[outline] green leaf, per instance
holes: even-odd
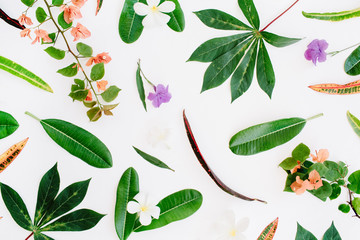
[[[285,170],[285,171],[287,170],[291,170],[296,166],[298,165],[297,160],[291,157],[290,157],[286,159],[279,164],[279,166]]]
[[[356,171],[349,176],[348,180],[350,184],[348,186],[349,189],[354,192],[358,194],[360,194],[360,170],[359,170],[357,171]]]
[[[76,74],[77,76],[78,70],[76,66],[76,63],[72,63],[72,64],[64,68],[58,70],[57,73],[59,73],[64,76],[69,77],[74,77]]]
[[[88,94],[89,90],[87,89],[80,89],[78,90],[72,91],[69,95],[73,100],[84,101],[86,98]]]
[[[94,107],[97,103],[96,101],[83,101],[84,106],[90,108]]]
[[[109,102],[110,102],[116,99],[116,98],[121,90],[121,89],[117,88],[119,87],[112,85],[114,86],[111,86],[104,91],[101,95],[104,100],[104,101]]]
[[[338,210],[344,213],[349,213],[351,209],[349,205],[347,204],[341,204],[338,206]]]
[[[49,92],[53,92],[53,91],[50,86],[39,77],[37,76],[33,73],[16,63],[4,57],[0,56],[0,69],[1,69],[10,73],[17,77],[21,78],[33,85],[39,88]]]
[[[90,46],[80,42],[76,45],[77,50],[82,56],[87,57],[91,57],[93,53],[93,49]]]
[[[203,92],[212,88],[219,86],[227,80],[231,75],[233,73],[244,54],[250,45],[252,40],[248,39],[240,43],[235,47],[233,49],[214,60],[207,69],[204,76],[203,84],[201,92]]]
[[[136,74],[136,80],[137,88],[139,95],[141,101],[145,110],[146,112],[147,110],[147,108],[145,98],[145,92],[143,82],[143,80],[141,76],[141,72],[140,63],[138,63],[138,66]]]
[[[273,239],[278,226],[279,218],[277,218],[267,226],[260,235],[257,239],[258,240],[271,240]]]
[[[322,13],[310,13],[302,12],[302,13],[305,17],[314,19],[330,21],[340,21],[356,17],[360,17],[360,8],[356,8],[356,9],[345,11],[340,12]]]
[[[145,0],[125,0],[125,1],[121,14],[119,22],[119,33],[122,40],[126,43],[132,43],[136,41],[140,36],[143,30],[142,20],[144,19],[144,16],[140,16],[135,13],[134,8],[134,4],[138,2],[141,2],[145,4]]]
[[[342,239],[334,224],[334,223],[333,221],[330,227],[325,233],[323,239],[324,240],[342,240]]]
[[[91,179],[83,181],[74,183],[65,188],[55,199],[49,207],[40,222],[40,227],[44,226],[45,224],[58,217],[68,212],[80,204],[83,200],[86,194],[88,187],[89,183]]]
[[[64,12],[61,12],[58,16],[58,23],[61,27],[62,28],[65,30],[71,27],[73,23],[72,22],[68,23],[65,21],[64,16]]]
[[[303,39],[295,38],[289,38],[281,36],[271,33],[263,31],[261,34],[264,40],[270,44],[276,47],[285,47],[293,44]]]
[[[310,232],[305,229],[298,223],[297,224],[297,231],[295,240],[317,240],[317,238]]]
[[[332,193],[330,197],[329,198],[330,200],[334,200],[334,199],[338,198],[341,193],[341,187],[336,183],[332,184],[331,185],[332,189]]]
[[[10,135],[16,131],[18,129],[19,125],[15,118],[11,115],[8,113],[1,111],[0,112],[0,139],[2,139]]]
[[[351,126],[357,135],[360,137],[360,120],[356,117],[353,115],[348,111],[347,114],[347,118]]]
[[[100,63],[96,64],[92,67],[90,75],[91,80],[96,81],[102,79],[104,77],[105,73],[104,63]]]
[[[250,86],[253,78],[253,75],[255,66],[257,51],[258,42],[256,39],[244,57],[241,61],[239,66],[235,71],[232,77],[231,82],[231,92],[232,102],[242,95],[242,94],[246,92]]]
[[[56,143],[67,151],[71,154],[81,159],[90,165],[99,168],[108,168],[112,167],[112,157],[110,152],[103,142],[102,142],[95,136],[86,130],[68,122],[62,120],[56,119],[48,119],[44,120],[36,119],[39,120],[44,129],[47,133]],[[31,116],[29,112],[27,114]]]
[[[38,7],[36,10],[36,18],[39,23],[43,23],[46,19],[47,18],[47,14],[43,8],[42,7]]]
[[[44,51],[46,52],[52,57],[58,60],[62,60],[65,56],[65,51],[63,50],[61,50],[51,46],[51,47],[46,48]]]
[[[359,46],[352,52],[346,60],[345,62],[344,69],[347,74],[352,76],[359,75],[360,73],[360,46]]]
[[[324,176],[327,180],[332,181],[336,181],[341,178],[342,178],[341,172],[341,168],[337,163],[330,161],[325,161],[324,164],[328,169]]]
[[[258,54],[257,63],[257,77],[259,85],[264,92],[271,98],[274,86],[275,86],[275,75],[270,58],[267,51],[264,43],[263,40],[260,40],[259,50]]]
[[[157,205],[161,210],[160,215],[158,219],[153,219],[150,225],[146,226],[135,226],[134,231],[139,232],[159,228],[169,224],[170,223],[187,218],[196,212],[200,207],[202,203],[202,197],[201,193],[195,190],[191,189],[187,189],[174,193],[161,200]]]
[[[32,6],[35,0],[21,0],[22,3],[29,7]]]
[[[248,26],[236,18],[222,11],[214,9],[206,9],[208,10],[197,11],[199,12],[194,12],[199,19],[207,26],[213,28],[223,30],[251,30],[252,28]]]
[[[181,32],[184,30],[185,26],[185,19],[184,14],[178,1],[179,0],[166,0],[174,2],[176,7],[175,10],[169,13],[164,13],[170,16],[170,20],[167,24],[171,29],[177,32]],[[164,2],[165,2],[165,0],[161,0],[160,4]]]
[[[307,121],[316,117],[321,116],[319,115],[312,118],[306,119],[299,118],[295,118],[283,119],[264,123],[250,127],[241,131],[236,134],[230,139],[229,146],[230,150],[234,153],[238,155],[251,155],[268,150],[283,144],[289,141],[300,133],[304,126],[306,125]]]
[[[136,214],[131,214],[127,212],[127,206],[128,202],[132,200],[139,192],[139,181],[137,171],[133,168],[128,168],[124,173],[121,178],[118,185],[117,192],[116,204],[115,209],[115,226],[118,237],[122,240],[126,240],[132,232],[137,216]]]
[[[52,205],[55,198],[59,190],[60,184],[60,179],[59,174],[57,168],[57,164],[55,164],[42,178],[39,187],[36,207],[34,221],[34,225],[37,225],[49,207]]]
[[[53,41],[49,42],[44,42],[42,38],[41,40],[41,44],[53,44],[57,35],[56,33],[50,33],[48,34],[49,38]]]
[[[100,214],[94,211],[87,209],[80,209],[66,215],[62,217],[41,229],[41,231],[84,231],[93,228],[105,215]]]
[[[63,5],[64,0],[52,0],[52,5],[56,6],[60,6]]]
[[[254,6],[253,0],[238,0],[238,3],[244,15],[252,26],[258,30],[260,25],[260,20],[255,5]]]
[[[339,160],[338,165],[340,169],[340,173],[343,178],[347,176],[348,172],[348,167],[344,162],[340,161]]]
[[[293,150],[292,155],[293,158],[301,162],[301,163],[305,162],[305,160],[309,158],[310,154],[310,149],[305,144],[301,143]]]
[[[95,107],[91,108],[91,109],[87,111],[87,115],[90,121],[94,122],[98,120],[102,116],[102,112],[100,108],[101,107]]]
[[[323,182],[322,180],[323,186],[315,190],[308,190],[309,192],[321,200],[325,202],[327,198],[331,196],[332,194],[332,189],[331,185],[327,182],[323,180]]]
[[[54,239],[44,234],[36,232],[34,235],[34,240],[54,240]]]
[[[356,213],[359,214],[360,214],[360,198],[355,197],[352,201],[352,203]]]
[[[34,228],[30,216],[26,207],[22,199],[18,193],[10,187],[2,183],[0,183],[1,189],[1,194],[4,202],[7,208],[15,222],[21,227],[27,230],[32,231]]]
[[[244,34],[239,34],[225,37],[215,38],[208,41],[204,43],[196,49],[189,59],[188,61],[211,62],[231,50],[241,42],[243,41],[251,35],[251,33],[242,33]]]
[[[322,163],[314,163],[308,170],[309,175],[311,171],[312,172],[314,170],[316,170],[322,178],[325,175],[329,169]]]
[[[158,167],[171,170],[171,171],[176,172],[172,169],[167,165],[160,160],[155,157],[152,156],[144,152],[133,146],[134,150],[144,159],[150,163]]]

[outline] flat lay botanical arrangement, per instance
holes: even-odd
[[[1,239],[49,240],[54,239],[137,239],[242,240],[247,239],[274,240],[356,239],[360,215],[360,112],[357,98],[360,91],[360,41],[356,29],[360,15],[360,10],[357,2],[283,0],[275,2],[262,0],[196,1],[166,0],[123,0],[116,2],[100,0],[17,0],[0,4],[0,29],[2,33],[0,56],[0,82],[1,86],[0,109],[0,221]]]

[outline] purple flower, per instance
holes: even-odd
[[[171,95],[168,91],[169,86],[168,85],[165,89],[165,86],[161,84],[156,85],[158,86],[154,86],[155,93],[149,93],[148,98],[148,99],[152,101],[153,106],[156,108],[160,107],[161,104],[169,102],[172,96]]]
[[[317,61],[322,62],[326,61],[327,54],[325,51],[328,47],[328,42],[327,44],[326,40],[321,40],[315,39],[306,47],[308,48],[305,52],[305,58],[310,61],[311,60],[316,66]]]

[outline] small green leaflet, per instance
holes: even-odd
[[[2,69],[12,74],[17,77],[21,78],[25,80],[31,84],[39,88],[52,93],[53,91],[50,86],[39,77],[34,74],[20,65],[4,57],[0,56],[0,69]]]
[[[65,51],[63,50],[61,50],[51,46],[51,47],[46,48],[44,51],[46,52],[52,57],[58,60],[62,60],[65,56]]]
[[[360,46],[359,46],[352,52],[346,60],[344,65],[344,69],[347,74],[353,76],[359,75],[360,73]]]
[[[76,45],[77,50],[82,56],[87,57],[91,57],[93,53],[93,49],[90,46],[80,42]]]
[[[360,17],[360,8],[356,8],[356,9],[345,11],[340,12],[322,13],[312,13],[302,12],[302,13],[305,17],[314,19],[330,21],[340,21],[356,17]]]
[[[104,77],[105,73],[104,63],[98,63],[93,66],[91,70],[90,77],[92,81],[96,81],[102,79]]]
[[[360,137],[360,120],[356,117],[353,115],[348,111],[347,114],[347,118],[351,126],[356,134]]]
[[[46,20],[47,14],[43,8],[42,7],[38,7],[36,10],[36,17],[38,21],[38,22],[42,23]]]
[[[116,99],[118,95],[121,90],[117,86],[113,85],[108,88],[102,93],[101,94],[101,95],[104,100],[104,101],[109,102],[110,102]]]
[[[134,150],[144,159],[150,163],[158,167],[171,170],[171,171],[176,172],[172,169],[167,165],[160,160],[155,157],[152,156],[144,152],[133,146]]]
[[[0,139],[4,138],[10,135],[16,131],[18,129],[19,125],[15,118],[11,115],[8,113],[1,111],[0,112]]]
[[[68,66],[64,68],[58,70],[57,73],[59,73],[64,76],[67,77],[73,77],[78,74],[78,69],[76,63],[73,63]]]
[[[64,16],[64,12],[61,12],[58,17],[58,23],[61,27],[62,28],[65,30],[71,27],[72,26],[72,22],[68,23],[65,21]]]

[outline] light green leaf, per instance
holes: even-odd
[[[110,102],[116,99],[116,98],[121,90],[122,89],[120,89],[116,86],[111,86],[105,90],[101,95],[104,100],[104,101],[109,102]]]
[[[255,5],[254,6],[253,0],[238,0],[238,3],[244,15],[252,26],[258,30],[260,25],[260,20]]]
[[[167,165],[160,160],[155,157],[152,156],[148,154],[133,146],[134,150],[144,159],[150,163],[158,167],[171,170],[171,171],[176,172],[172,169]]]
[[[143,30],[142,20],[144,19],[144,16],[140,16],[135,13],[134,8],[134,4],[138,2],[140,2],[146,4],[145,0],[125,0],[125,1],[121,14],[119,22],[119,33],[122,40],[126,43],[132,43],[136,41],[140,36]]]
[[[100,63],[96,64],[92,67],[90,75],[91,80],[96,81],[102,79],[104,77],[105,73],[104,63]]]
[[[360,137],[360,120],[356,117],[353,115],[348,111],[347,114],[347,118],[351,126],[357,135]]]
[[[136,74],[136,82],[137,88],[139,95],[141,101],[145,110],[146,112],[147,110],[147,108],[145,98],[145,92],[143,82],[143,80],[141,76],[141,72],[140,63],[138,63],[138,66]]]
[[[322,13],[310,13],[302,12],[302,13],[305,17],[314,19],[330,21],[340,21],[356,17],[360,17],[360,8],[356,8],[356,9],[345,11],[340,12]]]
[[[74,22],[67,23],[64,18],[64,12],[61,12],[58,17],[58,23],[61,27],[62,28],[65,30],[71,27],[73,23]]]
[[[178,0],[168,0],[166,1],[171,1],[174,2],[176,7],[175,10],[169,13],[164,13],[170,16],[170,20],[167,24],[171,29],[177,32],[181,32],[184,30],[185,26],[185,19],[184,14],[181,8],[180,4]],[[167,0],[162,0],[160,2],[160,4],[164,2]]]
[[[347,204],[341,204],[338,206],[338,210],[344,213],[349,213],[351,209],[349,205]]]
[[[44,51],[46,52],[52,57],[58,60],[62,60],[65,56],[65,51],[63,50],[61,50],[51,46],[51,47],[46,48]]]
[[[52,5],[57,6],[61,6],[63,4],[64,0],[52,0]]]
[[[29,7],[32,6],[35,0],[21,0],[22,3]]]
[[[38,21],[38,22],[42,23],[46,20],[47,16],[47,14],[43,8],[42,7],[38,7],[36,10],[36,18]]]
[[[301,162],[302,163],[307,159],[309,158],[310,154],[310,149],[305,144],[301,143],[292,151],[292,157],[297,160]]]
[[[348,180],[350,184],[348,184],[348,188],[352,191],[358,194],[360,194],[360,170],[359,170],[357,171],[356,171],[349,176]]]
[[[275,75],[270,58],[267,51],[264,43],[263,40],[260,40],[259,50],[258,54],[257,63],[257,78],[259,85],[264,92],[271,98],[274,86],[275,86]]]
[[[76,45],[77,50],[82,56],[87,57],[91,57],[93,53],[93,49],[90,46],[80,42]]]
[[[323,182],[322,180],[323,186],[315,190],[307,190],[316,197],[325,202],[327,198],[331,196],[332,194],[332,189],[331,185],[327,182],[323,180]]]
[[[341,178],[342,178],[341,172],[341,168],[337,163],[330,161],[325,161],[324,164],[328,169],[329,170],[325,173],[324,177],[328,180],[334,182],[332,181],[336,181]]]
[[[317,238],[310,232],[305,229],[298,223],[297,224],[297,231],[296,235],[295,240],[317,240]]]
[[[101,107],[95,107],[91,108],[91,109],[87,111],[87,115],[90,121],[94,122],[98,120],[102,116],[102,112],[100,108]]]
[[[339,197],[341,193],[341,186],[340,188],[339,184],[335,183],[333,184],[331,184],[332,189],[332,193],[330,197],[328,198],[331,200],[333,200]]]
[[[11,115],[8,113],[1,111],[0,112],[0,139],[2,139],[10,135],[16,131],[18,129],[19,125],[15,118]]]
[[[21,78],[25,80],[31,84],[39,88],[49,92],[53,92],[53,91],[50,86],[39,77],[37,76],[33,73],[16,63],[4,57],[0,56],[0,69],[4,70],[12,74],[17,77]]]
[[[58,70],[57,73],[59,73],[64,76],[69,77],[73,77],[78,74],[78,69],[76,65],[76,63],[72,63],[72,64],[64,68]]]
[[[344,69],[347,74],[353,76],[359,75],[360,73],[360,46],[359,46],[352,52],[346,60],[344,65]]]
[[[281,36],[271,33],[263,31],[261,34],[264,40],[270,44],[276,47],[285,47],[293,44],[303,39],[295,38],[289,38]]]
[[[323,236],[323,240],[342,240],[342,239],[334,224],[334,223],[333,221],[330,227],[325,233],[324,238]]]
[[[286,159],[279,164],[279,166],[285,170],[292,170],[295,166],[299,165],[297,163],[297,160],[291,157],[290,157]]]
[[[327,173],[329,169],[322,163],[314,163],[308,170],[309,175],[313,170],[316,170],[322,178],[326,173]]]

